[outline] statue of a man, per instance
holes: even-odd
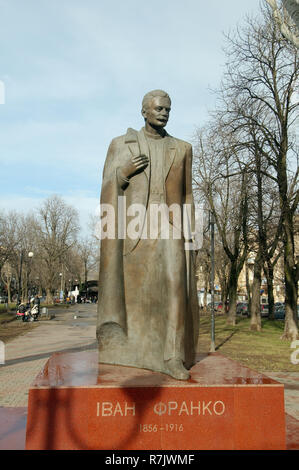
[[[101,208],[113,208],[113,236],[102,237],[100,263],[97,333],[99,344],[99,362],[144,368],[165,373],[177,379],[186,380],[190,377],[188,370],[195,362],[195,352],[198,335],[198,304],[193,250],[186,250],[186,241],[181,224],[184,205],[189,208],[189,223],[194,223],[194,209],[191,178],[192,164],[192,148],[190,144],[169,135],[165,130],[171,107],[171,100],[166,92],[156,90],[146,94],[142,103],[142,113],[146,125],[139,131],[128,129],[126,134],[112,140],[108,151],[103,174],[101,197]],[[170,211],[164,208],[181,209],[181,216]],[[136,210],[139,215],[136,223]]]

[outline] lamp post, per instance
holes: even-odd
[[[215,303],[214,287],[215,281],[215,218],[212,209],[203,209],[208,212],[208,217],[209,217],[207,226],[204,233],[210,231],[210,243],[211,263],[210,280],[211,302],[211,335],[210,352],[212,353],[216,351],[215,344],[215,311],[214,309]],[[202,266],[201,269],[202,271]]]
[[[211,339],[210,352],[215,352],[215,320],[214,299],[214,293],[215,271],[215,239],[214,241],[215,224],[214,215],[212,211],[210,211],[210,231],[211,237],[210,235],[211,251]]]
[[[20,262],[19,277],[18,296],[18,304],[20,304],[22,292],[22,271],[24,256],[24,251],[22,248],[20,256]],[[28,258],[31,259],[34,255],[33,251],[28,253]]]
[[[29,265],[28,274],[27,278],[28,294],[28,301],[30,301],[31,291],[31,289],[29,289],[30,285],[29,284],[29,279],[31,268],[31,264],[30,264]],[[34,253],[30,251],[28,254],[29,262],[29,263],[31,263],[31,261],[34,255]]]
[[[20,259],[20,266],[18,279],[19,283],[18,288],[18,305],[20,304],[21,300],[21,292],[22,278],[22,274],[23,256],[23,250],[21,250]]]

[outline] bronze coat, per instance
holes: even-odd
[[[102,239],[101,244],[97,332],[100,346],[100,361],[128,365],[135,365],[156,370],[163,370],[156,362],[152,365],[150,359],[135,361],[130,353],[126,353],[125,349],[119,350],[118,345],[125,342],[126,336],[131,334],[128,330],[128,315],[130,315],[130,305],[127,304],[130,297],[128,290],[137,288],[124,282],[124,264],[129,262],[131,254],[135,254],[141,238],[134,240],[128,238],[122,239],[118,237],[118,225],[115,221],[116,239]],[[143,130],[138,132],[132,129],[128,129],[127,134],[113,139],[109,147],[103,173],[101,197],[101,204],[111,204],[115,209],[116,220],[119,196],[126,196],[126,205],[139,204],[147,207],[149,195],[150,177],[150,165],[142,172],[132,177],[128,184],[120,178],[120,170],[126,161],[131,158],[131,153],[150,155]],[[165,139],[166,146],[164,166],[165,184],[165,198],[168,206],[174,203],[179,205],[190,204],[192,208],[191,224],[194,228],[194,210],[192,190],[192,148],[190,144],[167,135]],[[186,261],[182,275],[186,279],[187,293],[186,305],[184,335],[184,360],[188,366],[194,363],[195,350],[198,336],[198,305],[194,266],[194,253],[190,251],[185,251]],[[148,285],[148,294],[150,297],[151,285]],[[115,333],[115,339],[113,347],[113,337]],[[116,325],[121,328],[116,330]]]

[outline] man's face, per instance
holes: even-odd
[[[154,127],[165,127],[167,123],[169,118],[170,106],[170,102],[168,98],[164,97],[158,97],[160,96],[154,98],[150,101],[149,105],[146,110],[143,111],[143,116],[147,121],[148,124]]]

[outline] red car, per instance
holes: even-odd
[[[223,312],[223,302],[219,301],[215,302],[214,303],[214,311],[219,312]],[[208,306],[209,309],[211,309],[211,303],[209,303]],[[228,309],[228,304],[226,307],[226,312]]]

